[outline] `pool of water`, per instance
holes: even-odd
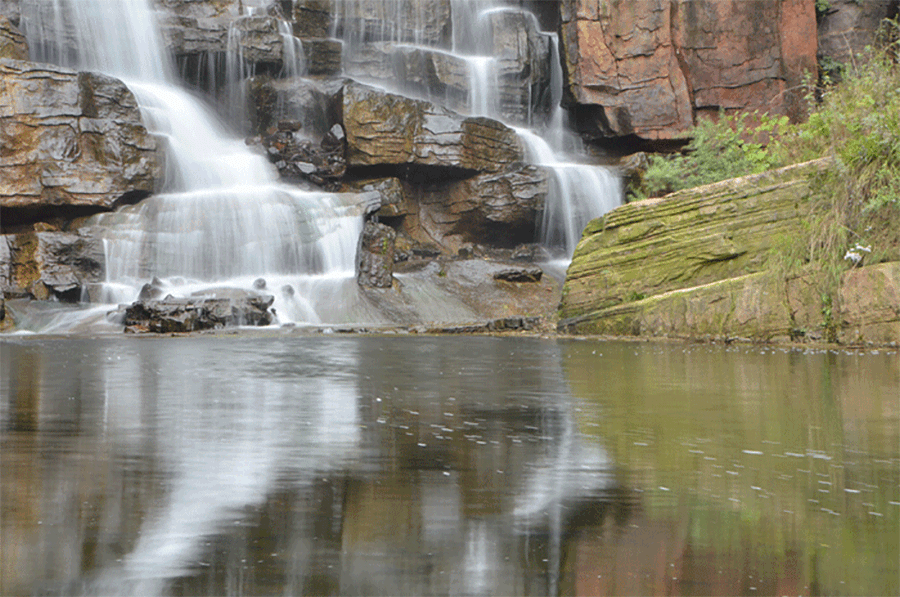
[[[611,594],[733,595],[774,594],[897,595],[900,553],[900,361],[897,351],[823,351],[487,337],[237,336],[9,338],[0,340],[0,413],[2,594],[57,595],[483,595]]]

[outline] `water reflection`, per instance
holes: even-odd
[[[802,352],[505,338],[227,337],[13,339],[0,343],[0,456],[2,460],[2,592],[6,594],[92,595],[637,594],[897,594],[900,551],[900,414],[898,353]]]
[[[558,592],[566,536],[575,510],[596,510],[616,501],[610,463],[602,445],[581,435],[556,344],[529,340],[409,338],[208,338],[11,339],[2,344],[3,592],[53,594],[545,594]]]

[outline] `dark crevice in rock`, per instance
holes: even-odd
[[[417,164],[380,164],[369,166],[352,166],[347,169],[347,180],[352,181],[395,177],[426,189],[431,188],[438,188],[457,181],[471,178],[478,174],[477,170],[456,167],[436,166]]]
[[[0,206],[0,234],[14,234],[34,231],[35,224],[42,223],[61,230],[67,229],[72,221],[94,215],[108,210],[96,206],[78,205],[54,205],[43,206],[11,207]]]

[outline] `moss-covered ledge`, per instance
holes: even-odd
[[[563,333],[720,339],[739,338],[755,341],[803,340],[885,344],[900,342],[900,263],[890,262],[852,270],[841,278],[837,294],[823,295],[822,272],[813,265],[790,274],[772,271],[773,258],[778,248],[808,237],[817,199],[811,189],[812,175],[830,166],[830,160],[822,159],[755,175],[728,180],[622,206],[587,225],[569,268],[560,305],[559,330]]]
[[[764,269],[774,242],[801,234],[811,209],[809,176],[831,163],[823,159],[676,192],[661,198],[643,200],[624,205],[589,223],[575,252],[567,274],[560,310],[561,320],[569,319],[625,302],[679,289],[692,287]]]

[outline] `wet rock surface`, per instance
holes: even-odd
[[[198,78],[206,75],[200,65],[218,56],[223,58],[228,51],[238,53],[246,63],[258,71],[277,71],[282,67],[284,55],[283,38],[279,32],[276,17],[265,14],[248,15],[240,0],[224,0],[213,2],[182,0],[154,0],[158,8],[162,36],[166,45],[170,48],[182,66],[181,72],[193,84],[202,83]],[[220,68],[224,66],[224,60],[220,60]]]
[[[24,292],[29,296],[41,300],[53,298],[68,301],[79,301],[83,287],[102,280],[105,262],[102,240],[95,234],[97,230],[83,229],[75,233],[63,232],[39,232],[0,236],[0,284],[4,293],[20,294]]]
[[[359,239],[356,260],[356,269],[357,283],[361,286],[379,288],[390,288],[393,282],[394,248],[396,233],[392,228],[369,220],[365,225]]]
[[[21,60],[28,60],[28,47],[26,39],[22,33],[11,21],[11,20],[0,11],[0,58],[5,58]],[[3,5],[0,5],[1,10]]]
[[[329,190],[340,190],[340,181],[346,171],[346,163],[344,157],[343,131],[339,125],[334,125],[333,130],[326,133],[321,142],[314,142],[301,133],[298,126],[290,126],[290,123],[282,122],[281,130],[262,137],[261,142],[270,160],[276,167],[282,177],[291,180],[306,179]]]
[[[350,2],[335,3],[338,35],[345,35],[349,32],[349,36],[358,42],[395,41],[448,48],[450,44],[452,28],[451,0],[396,0],[388,2],[377,0],[355,0]]]
[[[63,206],[87,207],[96,210],[109,210],[119,202],[135,200],[152,192],[160,175],[160,158],[155,140],[145,129],[134,97],[121,81],[98,73],[80,73],[51,65],[4,59],[0,63],[0,154],[0,206],[5,210],[39,208],[46,213]],[[18,216],[8,211],[4,213],[5,227]]]
[[[182,298],[168,297],[161,299],[152,299],[140,300],[127,307],[124,314],[124,323],[126,332],[180,333],[237,326],[264,326],[272,323],[273,317],[269,309],[274,301],[272,295],[255,295],[244,291],[234,290],[221,292],[211,296]]]

